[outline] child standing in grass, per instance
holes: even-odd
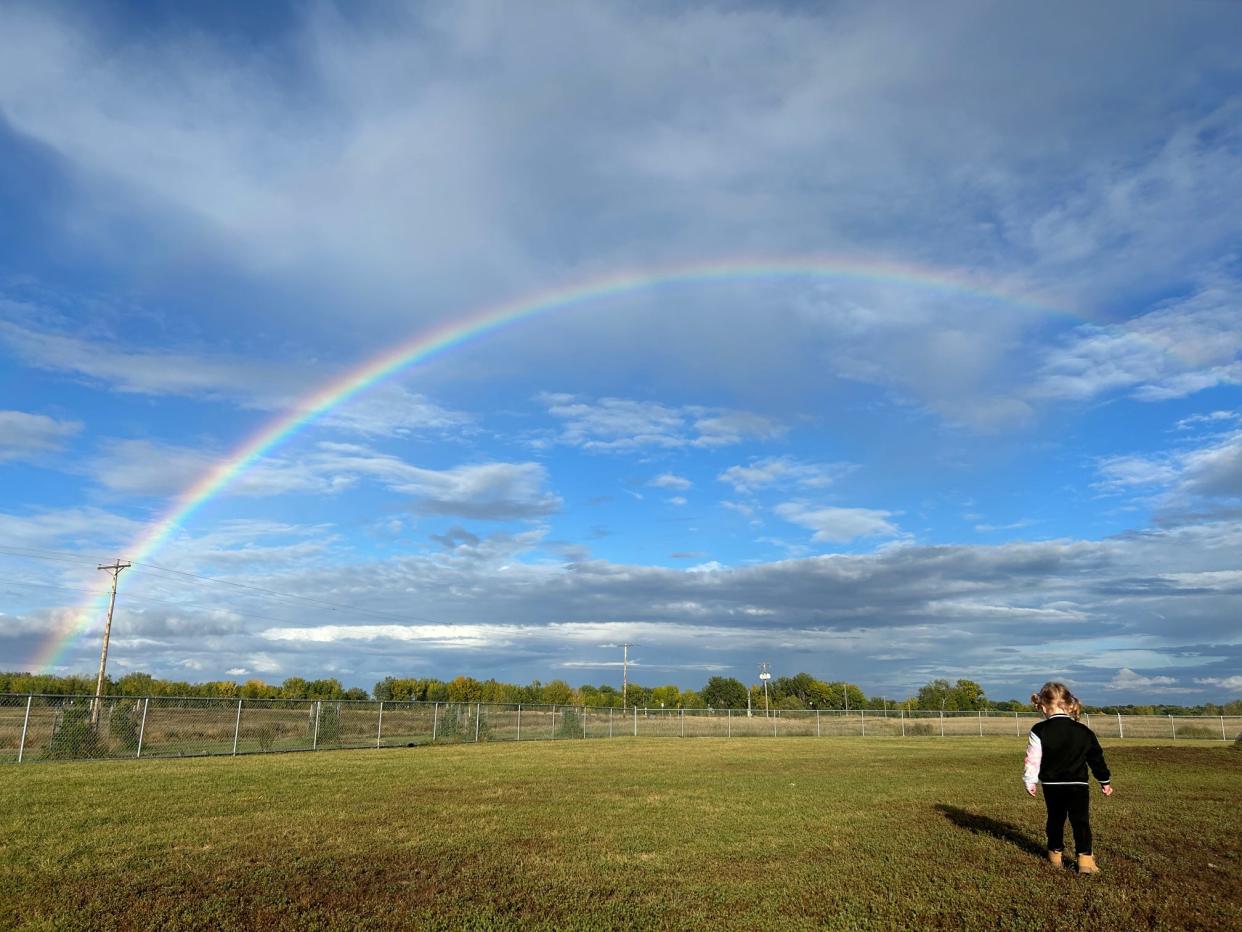
[[[1035,724],[1030,731],[1023,778],[1028,794],[1036,797],[1038,784],[1042,783],[1047,811],[1047,844],[1049,862],[1061,867],[1064,842],[1064,824],[1068,814],[1074,838],[1079,874],[1099,873],[1093,854],[1089,812],[1088,766],[1097,780],[1105,797],[1112,794],[1109,771],[1100,745],[1092,729],[1077,721],[1082,706],[1063,683],[1049,682],[1031,697],[1034,708],[1044,716],[1044,720]]]

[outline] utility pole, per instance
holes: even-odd
[[[760,663],[760,670],[759,677],[763,683],[764,688],[765,706],[765,717],[770,715],[769,709],[768,686],[768,682],[771,677],[769,661]]]
[[[97,680],[95,699],[91,718],[92,726],[98,726],[102,703],[103,687],[113,614],[116,598],[119,573],[133,565],[129,562],[121,563],[118,558],[112,565],[98,565],[96,569],[109,571],[112,576],[112,583],[110,600],[104,633]]]
[[[628,651],[629,647],[634,645],[625,642],[622,646],[623,648],[623,710],[626,706],[627,702],[628,680]]]

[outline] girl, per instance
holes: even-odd
[[[1064,825],[1067,814],[1071,824],[1080,874],[1092,874],[1100,872],[1093,856],[1089,812],[1088,766],[1098,781],[1105,796],[1111,796],[1110,774],[1100,744],[1091,729],[1078,722],[1081,704],[1061,682],[1047,682],[1031,699],[1035,709],[1044,716],[1044,720],[1035,724],[1030,731],[1023,778],[1028,794],[1037,796],[1037,783],[1043,783],[1047,815],[1048,860],[1055,866],[1061,866],[1064,841]]]

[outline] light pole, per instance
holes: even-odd
[[[759,677],[763,683],[764,688],[765,706],[765,717],[770,715],[769,709],[768,686],[768,682],[771,677],[769,661],[760,663],[760,670]]]

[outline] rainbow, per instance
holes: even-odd
[[[1058,315],[1070,313],[1027,296],[998,291],[961,274],[938,269],[821,256],[793,258],[738,258],[624,271],[571,283],[484,307],[432,329],[374,357],[298,401],[295,406],[262,427],[184,491],[129,549],[124,559],[139,563],[155,552],[206,503],[271,450],[327,412],[399,372],[513,324],[540,315],[659,286],[741,280],[830,279],[860,281],[942,291]],[[48,637],[32,659],[32,668],[50,673],[68,649],[103,616],[107,590],[102,588],[98,595],[79,606]]]

